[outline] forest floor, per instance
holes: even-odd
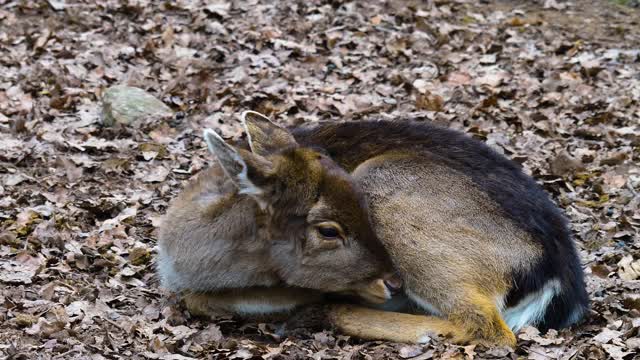
[[[428,359],[432,358],[633,359],[640,350],[640,33],[640,10],[612,1],[579,0],[511,1],[441,0],[419,1],[207,1],[201,0],[0,1],[0,359],[184,359],[199,358]],[[213,126],[229,139],[242,136],[237,114],[248,109],[264,112],[283,125],[301,125],[321,121],[356,121],[369,118],[414,118],[465,131],[523,165],[544,187],[569,216],[586,274],[592,309],[583,326],[542,335],[532,327],[519,332],[517,349],[451,345],[437,338],[424,345],[361,341],[327,330],[302,329],[282,334],[278,325],[227,318],[211,320],[191,316],[158,287],[154,272],[156,227],[168,204],[188,179],[212,161],[201,138],[201,129]],[[101,97],[105,89],[119,83],[143,88],[160,99],[176,113],[172,118],[116,127],[101,126]]]

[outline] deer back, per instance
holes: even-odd
[[[482,143],[456,131],[406,120],[323,124],[294,131],[294,135],[301,144],[323,148],[336,162],[354,174],[367,194],[377,234],[390,253],[395,265],[405,277],[407,293],[424,308],[436,313],[445,312],[456,303],[456,298],[468,296],[469,290],[497,295],[496,304],[505,311],[506,320],[514,328],[536,321],[544,326],[561,327],[576,320],[586,309],[587,300],[580,264],[564,217],[540,187],[514,163]],[[524,311],[509,312],[509,308],[516,309],[529,295],[541,301],[532,305],[535,310],[523,315]]]

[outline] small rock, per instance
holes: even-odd
[[[131,124],[145,118],[154,117],[164,118],[173,116],[173,111],[161,101],[150,94],[139,88],[124,86],[115,86],[106,90],[103,97],[102,120],[104,125],[109,126],[116,124]]]

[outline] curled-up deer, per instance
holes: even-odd
[[[524,174],[518,166],[481,143],[458,132],[412,121],[334,123],[287,131],[260,114],[245,111],[243,119],[251,150],[231,147],[210,130],[204,136],[220,163],[202,174],[172,203],[160,232],[158,270],[163,286],[183,294],[188,307],[195,312],[209,313],[222,309],[242,314],[284,312],[296,306],[320,300],[323,292],[356,293],[368,302],[379,303],[389,300],[395,272],[403,284],[402,294],[377,309],[355,305],[335,305],[328,315],[335,326],[352,337],[420,343],[437,334],[456,342],[515,346],[515,331],[529,324],[543,329],[567,327],[579,321],[589,308],[581,267],[564,216],[532,178]]]
[[[383,244],[404,283],[403,293],[410,306],[419,308],[420,315],[378,310],[353,306],[337,306],[331,315],[334,324],[345,333],[367,339],[384,339],[405,342],[420,342],[435,334],[448,337],[455,342],[515,346],[514,332],[529,324],[543,330],[567,327],[579,321],[588,310],[588,299],[583,279],[583,272],[565,218],[541,188],[514,163],[482,143],[458,132],[428,124],[410,121],[378,122],[325,123],[292,131],[294,138],[303,146],[321,149],[339,165],[351,174],[365,193],[376,235]],[[268,142],[270,132],[282,131],[265,116],[252,112],[244,115],[249,135],[254,143]]]
[[[209,149],[217,158],[217,163],[194,179],[172,203],[164,219],[159,236],[158,272],[162,287],[181,294],[189,310],[200,315],[230,312],[244,315],[286,312],[301,304],[318,301],[323,292],[337,292],[358,295],[369,302],[380,303],[390,299],[389,281],[392,268],[388,254],[373,232],[365,198],[352,177],[325,155],[310,148],[300,146],[288,131],[275,126],[262,129],[250,128],[251,123],[245,123],[250,134],[249,149],[239,148],[229,145],[212,130],[205,131],[204,136]]]

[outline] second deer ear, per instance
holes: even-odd
[[[298,145],[293,136],[289,131],[275,124],[265,116],[257,112],[251,111],[244,111],[241,116],[242,122],[248,135],[249,144],[253,153],[262,156],[268,155],[285,148],[294,147]]]
[[[204,138],[211,153],[215,155],[227,176],[229,176],[238,188],[240,193],[253,196],[262,206],[264,202],[262,198],[263,190],[261,186],[265,184],[272,170],[272,163],[263,157],[242,149],[237,150],[232,146],[228,144],[212,129],[206,129],[204,132]]]

